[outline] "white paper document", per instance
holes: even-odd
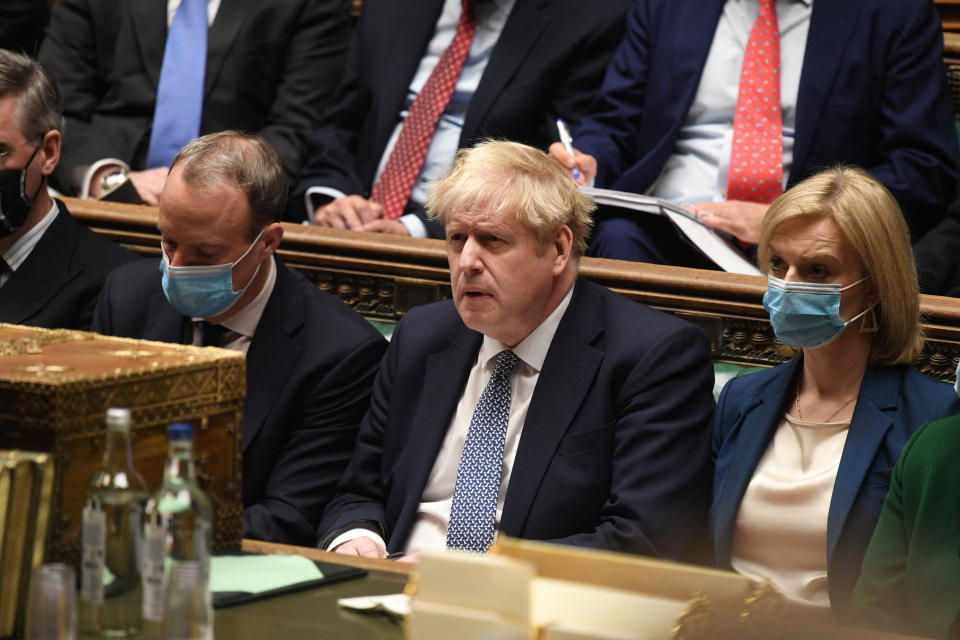
[[[760,271],[732,245],[730,241],[712,229],[700,223],[694,214],[680,206],[655,197],[620,191],[581,186],[580,190],[597,204],[628,209],[650,214],[661,215],[669,218],[687,239],[719,267],[729,272],[751,275],[761,275]]]

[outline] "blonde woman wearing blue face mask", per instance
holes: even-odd
[[[758,251],[760,265],[768,274],[768,290],[763,299],[778,339],[797,350],[791,362],[730,381],[721,394],[715,416],[713,443],[715,477],[711,524],[718,565],[734,569],[758,582],[771,581],[789,600],[809,609],[808,615],[839,616],[849,600],[888,485],[891,469],[908,438],[920,425],[960,409],[953,389],[909,367],[920,351],[919,294],[908,231],[897,203],[881,184],[858,168],[835,168],[804,181],[775,200],[764,219]]]
[[[960,416],[953,416],[927,424],[910,439],[894,469],[889,490],[880,518],[864,559],[861,576],[853,597],[853,620],[865,626],[938,638],[960,638],[960,462]],[[960,396],[960,382],[955,389]]]

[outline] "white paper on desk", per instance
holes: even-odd
[[[376,596],[366,596],[338,599],[338,605],[351,610],[366,612],[383,612],[401,618],[408,616],[410,612],[410,598],[405,593]]]
[[[730,245],[728,241],[712,229],[701,224],[691,212],[677,205],[655,197],[614,190],[585,187],[579,189],[598,204],[617,207],[653,214],[666,216],[701,252],[725,271],[750,275],[761,275],[760,271],[738,251]]]

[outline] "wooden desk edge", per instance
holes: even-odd
[[[378,577],[407,578],[416,565],[390,560],[365,558],[335,553],[313,548],[282,544],[249,539],[243,539],[241,548],[244,552],[284,555],[298,555],[315,561],[326,562],[354,567],[366,570]]]

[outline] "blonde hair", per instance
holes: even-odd
[[[573,255],[579,257],[585,253],[592,220],[590,215],[596,207],[591,200],[582,194],[560,165],[540,150],[519,143],[487,139],[471,148],[461,150],[453,167],[445,176],[429,187],[426,209],[431,218],[444,223],[457,211],[476,210],[510,214],[536,234],[541,246],[546,246],[558,230],[565,225],[571,229],[573,237]]]
[[[918,356],[923,346],[923,334],[920,325],[918,278],[910,242],[909,231],[899,206],[890,192],[877,180],[857,167],[837,166],[806,179],[783,194],[772,203],[763,221],[758,249],[759,264],[766,273],[770,270],[769,240],[774,230],[789,220],[803,216],[831,218],[837,225],[857,252],[872,288],[880,297],[876,309],[879,327],[872,346],[871,360],[880,364],[908,364]]]

